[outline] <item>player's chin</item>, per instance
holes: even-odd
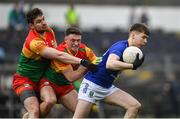
[[[141,46],[145,46],[147,44],[145,43]]]
[[[145,43],[144,43],[139,46],[142,47],[146,45]]]
[[[72,49],[75,51],[76,51],[80,48],[78,47],[73,47]]]
[[[41,29],[41,31],[42,33],[48,31],[48,28],[45,28]]]
[[[41,27],[41,30],[47,31],[48,30],[48,26],[46,25],[45,25]]]
[[[48,27],[45,27],[41,30],[48,31]]]

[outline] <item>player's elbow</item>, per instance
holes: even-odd
[[[71,83],[72,83],[76,80],[75,79],[73,76],[69,75],[70,76],[66,76],[66,79]]]
[[[68,79],[69,82],[72,83],[74,82],[74,79]]]
[[[112,63],[107,62],[106,65],[106,69],[112,69],[113,67]]]

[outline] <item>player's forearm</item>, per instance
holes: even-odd
[[[120,61],[116,61],[114,60],[115,61],[107,62],[106,67],[107,69],[114,70],[119,70],[128,69],[132,69],[133,67],[133,65],[128,63],[125,63]]]
[[[72,64],[80,64],[81,59],[73,56],[61,51],[59,51],[53,48],[47,47],[40,53],[43,57],[50,59],[55,59],[61,61],[65,63]]]
[[[87,72],[87,69],[85,68],[79,68],[76,70],[71,72],[70,71],[68,75],[67,73],[65,76],[66,77],[68,81],[73,82],[77,80],[82,78]]]
[[[73,56],[63,52],[61,54],[60,52],[56,58],[57,59],[65,63],[72,64],[80,64],[81,59]]]

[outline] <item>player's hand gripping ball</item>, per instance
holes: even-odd
[[[140,49],[134,46],[129,46],[131,47],[126,48],[123,53],[123,60],[124,62],[133,64],[133,70],[135,70],[139,67],[141,66],[144,61],[144,59],[145,57]]]
[[[123,53],[123,60],[124,62],[133,64],[136,58],[136,56],[139,52],[139,59],[142,59],[143,58],[143,54],[141,50],[137,47],[133,46],[130,46],[126,48]]]

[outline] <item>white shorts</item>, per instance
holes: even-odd
[[[120,89],[118,88],[113,85],[109,88],[108,89],[100,86],[84,78],[81,84],[78,95],[78,99],[87,101],[92,103],[96,103],[101,100],[102,100],[106,97],[110,95],[116,91]]]

